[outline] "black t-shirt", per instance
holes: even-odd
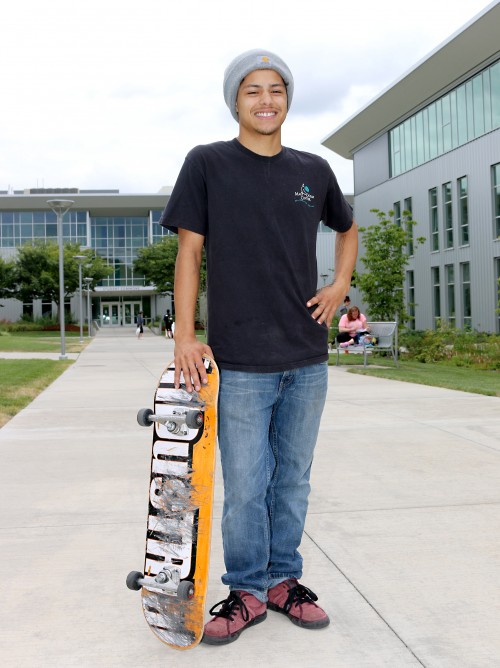
[[[187,156],[160,222],[165,227],[177,233],[179,227],[205,236],[207,263],[208,341],[221,368],[258,372],[283,371],[327,360],[327,327],[314,321],[305,303],[317,292],[316,238],[319,221],[339,232],[347,231],[352,224],[352,210],[344,198],[329,164],[318,156],[284,147],[278,155],[271,157],[257,155],[234,140],[195,147]]]

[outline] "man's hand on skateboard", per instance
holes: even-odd
[[[174,383],[176,388],[179,388],[181,383],[181,374],[183,375],[185,387],[188,392],[199,391],[202,385],[206,385],[208,380],[206,371],[202,356],[206,354],[213,358],[213,354],[210,347],[194,338],[186,339],[178,339],[176,333],[175,342],[175,370]]]

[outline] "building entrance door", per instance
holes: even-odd
[[[102,326],[135,325],[137,315],[141,309],[141,301],[137,302],[102,302],[101,305],[101,318],[100,318]]]
[[[122,304],[123,314],[123,325],[131,325],[135,324],[137,315],[141,309],[141,305],[140,302],[125,302]]]
[[[105,327],[110,326],[116,326],[121,324],[120,319],[120,303],[104,303],[104,301],[101,305],[101,325]]]

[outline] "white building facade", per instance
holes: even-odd
[[[158,294],[154,286],[147,284],[143,276],[134,271],[133,264],[139,249],[157,242],[170,233],[159,225],[158,221],[170,195],[171,188],[166,188],[156,194],[121,194],[117,191],[81,191],[77,189],[37,189],[0,193],[0,256],[6,259],[15,256],[18,247],[38,241],[57,243],[57,218],[46,202],[50,199],[67,199],[75,202],[63,218],[63,243],[70,242],[79,244],[81,248],[91,248],[113,268],[113,274],[91,287],[91,293],[83,296],[83,320],[87,322],[89,315],[100,327],[133,326],[138,312],[142,311],[147,319],[163,316],[167,308],[173,309],[172,294]],[[23,316],[36,318],[57,316],[57,304],[38,300],[24,304],[15,299],[0,300],[0,320],[16,321]],[[79,312],[79,295],[74,295],[64,306],[77,323]]]

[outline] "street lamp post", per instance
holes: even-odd
[[[91,284],[93,279],[85,276],[84,280],[86,284],[87,296],[87,310],[88,332],[88,338],[92,337],[92,328],[91,321],[92,323],[91,312],[91,305],[90,300]]]
[[[83,261],[89,259],[84,255],[77,255],[73,258],[78,261],[79,279],[79,312],[80,334],[80,343],[83,343],[83,317],[82,294],[82,265]]]
[[[64,297],[64,256],[63,237],[62,224],[64,215],[71,207],[75,202],[72,200],[55,199],[46,201],[48,205],[57,216],[57,235],[59,251],[59,314],[61,342],[61,352],[59,358],[61,360],[67,359],[65,352],[65,330]]]

